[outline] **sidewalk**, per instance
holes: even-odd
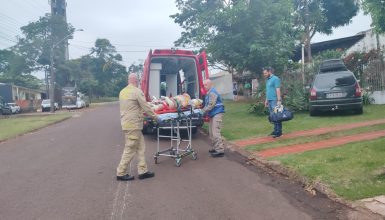
[[[381,196],[380,196],[372,198],[360,200],[359,202],[362,202],[366,208],[370,209],[373,212],[381,215],[385,217],[385,195]]]

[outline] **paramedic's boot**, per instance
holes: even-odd
[[[139,179],[143,179],[150,178],[154,177],[155,174],[153,172],[149,172],[148,170],[148,172],[141,174],[137,175],[139,176]]]
[[[214,149],[210,149],[209,152],[211,154],[216,152],[216,150]]]
[[[223,157],[224,156],[224,152],[215,152],[210,154],[212,155],[210,156],[215,157]]]
[[[131,175],[127,174],[123,176],[117,176],[117,180],[120,181],[129,181],[134,180],[134,176],[129,176]]]

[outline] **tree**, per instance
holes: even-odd
[[[29,23],[28,25],[21,27],[22,32],[24,36],[19,38],[18,42],[13,48],[16,54],[23,56],[30,68],[30,72],[44,69],[46,65],[50,65],[51,47],[61,40],[67,36],[69,40],[74,31],[74,28],[59,16],[51,16],[50,14],[46,14],[44,17],[40,17],[38,21]],[[64,62],[64,51],[65,41],[62,41],[56,48],[54,56],[55,60],[55,63],[60,63]]]
[[[61,17],[46,14],[45,16],[40,17],[38,21],[32,22],[20,28],[23,36],[19,37],[17,44],[8,51],[4,50],[0,52],[0,68],[3,73],[3,77],[2,80],[14,84],[31,88],[38,88],[41,86],[42,82],[30,74],[33,72],[47,69],[50,64],[51,47],[62,39],[67,36],[71,37],[74,29],[71,25],[66,23]],[[59,50],[55,50],[55,63],[59,64],[64,62],[64,41],[58,45]]]
[[[90,91],[92,88],[92,94],[98,96],[117,96],[120,90],[126,85],[127,81],[127,74],[126,67],[120,64],[119,62],[122,61],[122,56],[116,52],[115,48],[108,39],[97,39],[95,42],[95,46],[91,49],[91,53],[81,58],[79,63],[80,69],[83,73],[89,72],[92,75],[86,75],[80,80],[80,84],[83,88],[82,89]]]
[[[358,1],[354,0],[293,0],[294,6],[296,10],[295,17],[296,15],[296,26],[299,30],[303,32],[301,42],[305,45],[307,56],[307,60],[311,62],[311,50],[310,46],[311,40],[316,33],[331,34],[334,28],[341,26],[347,25],[351,22],[351,18],[355,16],[359,9],[359,5]]]
[[[175,43],[178,46],[191,46],[205,48],[211,58],[211,62],[220,63],[224,65],[229,69],[234,69],[238,72],[249,70],[255,73],[260,71],[261,67],[268,65],[280,66],[287,61],[293,50],[294,46],[294,41],[296,36],[292,29],[293,22],[292,18],[293,8],[290,0],[255,0],[251,1],[245,0],[209,0],[205,1],[189,0],[177,0],[176,3],[180,12],[171,16],[175,23],[179,24],[184,30],[181,36]]]
[[[6,83],[14,84],[16,85],[34,89],[40,88],[42,84],[40,80],[33,76],[27,73],[29,69],[25,59],[23,57],[16,54],[10,50],[0,50],[0,81]]]
[[[364,10],[366,14],[370,14],[372,19],[372,25],[377,33],[384,33],[385,31],[385,1],[381,0],[362,0],[362,5]]]

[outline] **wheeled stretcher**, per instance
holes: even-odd
[[[197,153],[193,150],[192,145],[192,129],[196,127],[192,122],[198,118],[202,118],[202,111],[199,109],[191,109],[188,111],[179,111],[176,113],[171,113],[160,118],[157,124],[157,150],[154,156],[155,163],[158,164],[158,157],[163,156],[173,158],[177,167],[181,166],[182,157],[183,158],[190,155],[193,160],[197,160]],[[170,140],[170,146],[162,147],[160,146],[160,142],[161,138],[166,138]],[[167,131],[167,134],[162,134],[162,131]],[[181,132],[187,135],[181,136]]]

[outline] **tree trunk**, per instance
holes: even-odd
[[[311,42],[310,35],[309,12],[309,2],[308,0],[304,0],[305,6],[305,45],[307,56],[307,62],[311,63],[310,62],[312,61],[311,50]]]

